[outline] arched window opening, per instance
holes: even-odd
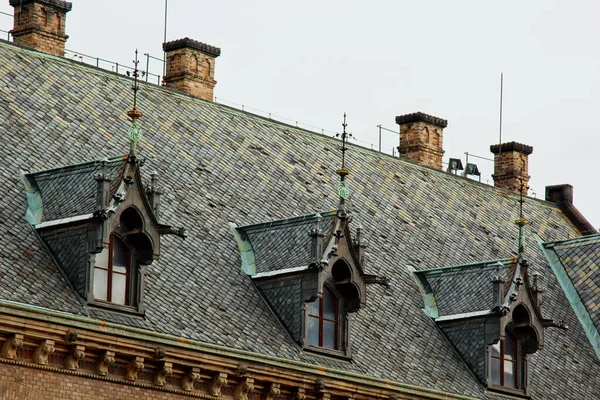
[[[329,288],[325,287],[323,293],[323,299],[317,298],[314,302],[310,303],[308,323],[308,337],[310,346],[320,347],[337,350],[338,346],[339,304],[337,297],[332,292]]]
[[[126,234],[130,234],[137,233],[143,230],[143,221],[142,217],[138,211],[134,207],[130,207],[123,211],[120,217],[120,223],[122,227],[121,233]]]
[[[490,351],[491,360],[490,365],[490,372],[491,384],[509,388],[518,388],[519,383],[518,374],[522,372],[519,366],[520,361],[519,344],[517,337],[512,334],[509,330],[505,330],[505,339],[491,346]]]
[[[100,253],[96,255],[96,261],[94,266],[93,289],[94,299],[121,305],[130,305],[129,292],[131,253],[125,242],[115,235],[111,235],[109,249],[103,249]]]

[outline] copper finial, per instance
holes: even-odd
[[[342,203],[349,198],[350,191],[348,186],[345,181],[345,177],[351,172],[346,168],[345,163],[345,154],[348,149],[347,146],[347,142],[348,138],[352,137],[352,134],[348,134],[346,131],[347,124],[346,121],[346,113],[344,113],[344,117],[342,125],[344,131],[340,134],[336,134],[336,137],[341,137],[342,141],[342,163],[341,168],[337,169],[336,173],[340,176],[340,182],[338,186],[338,193],[340,197],[340,202]]]
[[[138,58],[138,51],[136,48],[135,55],[135,59],[133,60],[134,68],[133,72],[130,74],[129,70],[127,73],[128,76],[133,75],[134,80],[134,84],[132,87],[134,94],[133,108],[131,110],[127,111],[127,115],[131,118],[131,125],[129,130],[130,144],[130,155],[135,157],[135,152],[137,143],[141,138],[142,134],[142,130],[138,126],[136,120],[142,117],[142,112],[137,109],[137,92],[139,91],[138,80],[140,75],[145,75],[145,71],[139,71],[138,68],[139,61]]]

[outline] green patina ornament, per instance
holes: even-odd
[[[136,143],[141,139],[142,135],[142,129],[138,127],[135,121],[133,121],[129,129],[128,133],[131,141],[135,143]]]
[[[349,187],[344,181],[340,181],[339,185],[338,186],[338,193],[340,197],[341,198],[345,200],[349,199],[350,191]]]

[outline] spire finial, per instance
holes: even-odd
[[[139,90],[138,82],[138,78],[140,74],[145,75],[145,71],[139,71],[138,68],[139,61],[138,58],[138,51],[136,48],[135,55],[135,59],[133,60],[134,68],[132,73],[134,80],[134,84],[132,88],[134,95],[133,103],[133,107],[131,110],[127,111],[127,115],[131,118],[131,125],[129,129],[130,147],[130,156],[135,157],[136,144],[141,138],[142,134],[142,130],[138,126],[136,120],[142,117],[142,112],[137,109],[137,93]],[[129,70],[126,75],[130,76]]]
[[[346,131],[347,124],[346,121],[346,113],[342,116],[344,117],[342,125],[344,131],[340,134],[336,134],[336,137],[341,137],[342,141],[342,146],[341,150],[342,154],[342,163],[341,168],[337,169],[336,173],[340,176],[340,182],[338,186],[338,192],[340,199],[340,206],[342,206],[349,197],[350,191],[348,186],[345,181],[345,177],[351,172],[346,168],[345,163],[345,152],[349,149],[346,147],[348,138],[352,137],[352,133],[348,134]]]
[[[529,222],[524,218],[523,211],[524,198],[523,194],[525,187],[523,178],[522,177],[518,180],[520,181],[519,200],[519,219],[514,222],[519,228],[519,241],[518,254],[519,258],[522,258],[524,252],[525,246],[525,240],[523,227]]]

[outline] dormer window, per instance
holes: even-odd
[[[94,267],[94,284],[93,293],[94,299],[120,305],[130,305],[130,296],[129,291],[131,275],[131,251],[125,242],[114,234],[110,236],[110,245],[108,249],[104,249],[96,257],[96,261]]]
[[[308,341],[310,346],[320,347],[328,349],[338,350],[339,312],[338,308],[339,304],[338,300],[334,293],[326,286],[323,292],[323,299],[318,298],[309,304],[308,319]]]
[[[523,370],[519,366],[520,355],[519,352],[518,339],[508,330],[506,330],[504,340],[500,340],[495,344],[490,347],[490,381],[492,385],[515,389],[519,388],[519,383],[518,374]]]

